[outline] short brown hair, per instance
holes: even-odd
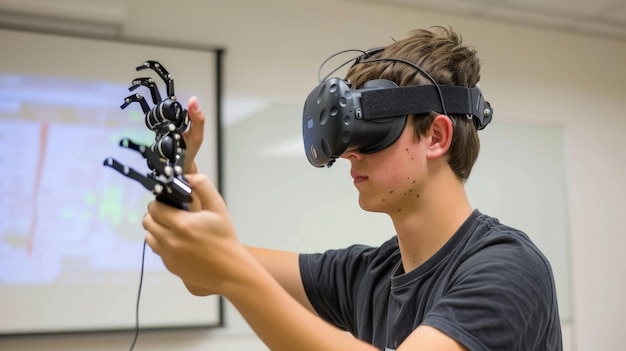
[[[469,87],[475,86],[480,78],[480,63],[476,50],[468,46],[462,44],[462,39],[459,34],[448,28],[437,26],[430,30],[420,29],[411,31],[407,38],[394,42],[369,58],[374,59],[382,59],[386,58],[407,60],[417,65],[426,72],[440,85],[453,85]],[[367,57],[362,62],[351,67],[346,77],[353,88],[359,88],[369,80],[378,79],[385,79],[393,81],[400,86],[423,85],[430,85],[434,83],[418,70],[410,65],[395,61],[378,61],[367,63]],[[449,156],[448,163],[453,171],[460,180],[465,181],[469,176],[472,168],[478,156],[480,144],[476,128],[472,120],[463,115],[452,115],[454,122],[454,129],[451,146],[447,153]],[[418,139],[425,134],[437,114],[433,112],[423,115],[413,116],[416,135]]]

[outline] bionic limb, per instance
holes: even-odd
[[[168,97],[163,100],[154,81],[150,78],[136,78],[129,90],[133,91],[140,86],[145,86],[149,88],[155,106],[151,108],[142,95],[134,94],[125,98],[124,103],[120,106],[123,110],[133,102],[139,103],[145,115],[146,126],[155,133],[155,141],[149,148],[145,145],[138,144],[127,138],[123,138],[120,142],[120,146],[139,152],[147,161],[148,166],[152,172],[144,175],[112,158],[108,158],[104,161],[104,165],[112,168],[126,176],[139,182],[147,189],[154,193],[158,200],[179,208],[186,208],[187,203],[191,201],[191,188],[183,176],[183,169],[186,146],[182,134],[189,125],[189,118],[187,112],[177,100],[174,94],[174,84],[171,76],[160,63],[153,61],[147,61],[136,70],[151,68],[166,82]]]

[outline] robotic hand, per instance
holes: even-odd
[[[105,159],[104,165],[112,168],[126,176],[137,181],[154,194],[157,200],[180,209],[187,209],[187,205],[191,200],[191,188],[183,176],[183,169],[186,146],[182,134],[187,128],[190,122],[187,111],[177,100],[174,91],[174,82],[171,75],[158,61],[146,61],[143,65],[136,67],[137,71],[145,69],[150,69],[156,72],[166,84],[167,98],[163,100],[153,79],[148,77],[138,78],[133,81],[129,90],[133,91],[142,85],[149,88],[154,106],[150,107],[142,95],[134,94],[125,98],[120,109],[124,109],[133,102],[139,103],[145,115],[146,126],[155,133],[155,142],[149,146],[138,144],[127,138],[120,140],[119,146],[139,152],[146,160],[151,172],[144,175],[112,158]]]

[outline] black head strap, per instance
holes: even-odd
[[[439,89],[433,85],[422,85],[363,91],[361,95],[361,103],[364,119],[369,120],[412,114],[421,114],[433,111],[441,113],[462,114],[469,118],[473,118],[478,129],[482,129],[491,121],[492,111],[489,103],[485,101],[479,87],[468,88],[456,86],[439,85]],[[441,105],[440,100],[445,100],[445,109]]]

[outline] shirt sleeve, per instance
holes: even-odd
[[[378,257],[384,257],[388,259],[393,255],[385,253],[398,250],[395,237],[380,247],[376,248],[363,245],[354,245],[344,249],[336,250],[330,250],[320,254],[300,254],[299,259],[301,277],[305,291],[310,302],[320,317],[334,325],[353,334],[356,334],[355,302],[359,293],[372,290],[373,286],[367,286],[378,272],[385,274],[384,266],[391,263],[380,262]]]
[[[451,276],[446,294],[440,299],[426,315],[423,324],[437,328],[463,344],[471,350],[558,350],[561,342],[556,336],[561,334],[553,330],[560,327],[552,271],[546,258],[533,246],[513,235],[501,235],[495,239],[483,242],[476,246]],[[536,345],[537,340],[547,340],[547,345]],[[551,333],[555,335],[553,339],[546,337]],[[513,349],[510,345],[518,345]]]

